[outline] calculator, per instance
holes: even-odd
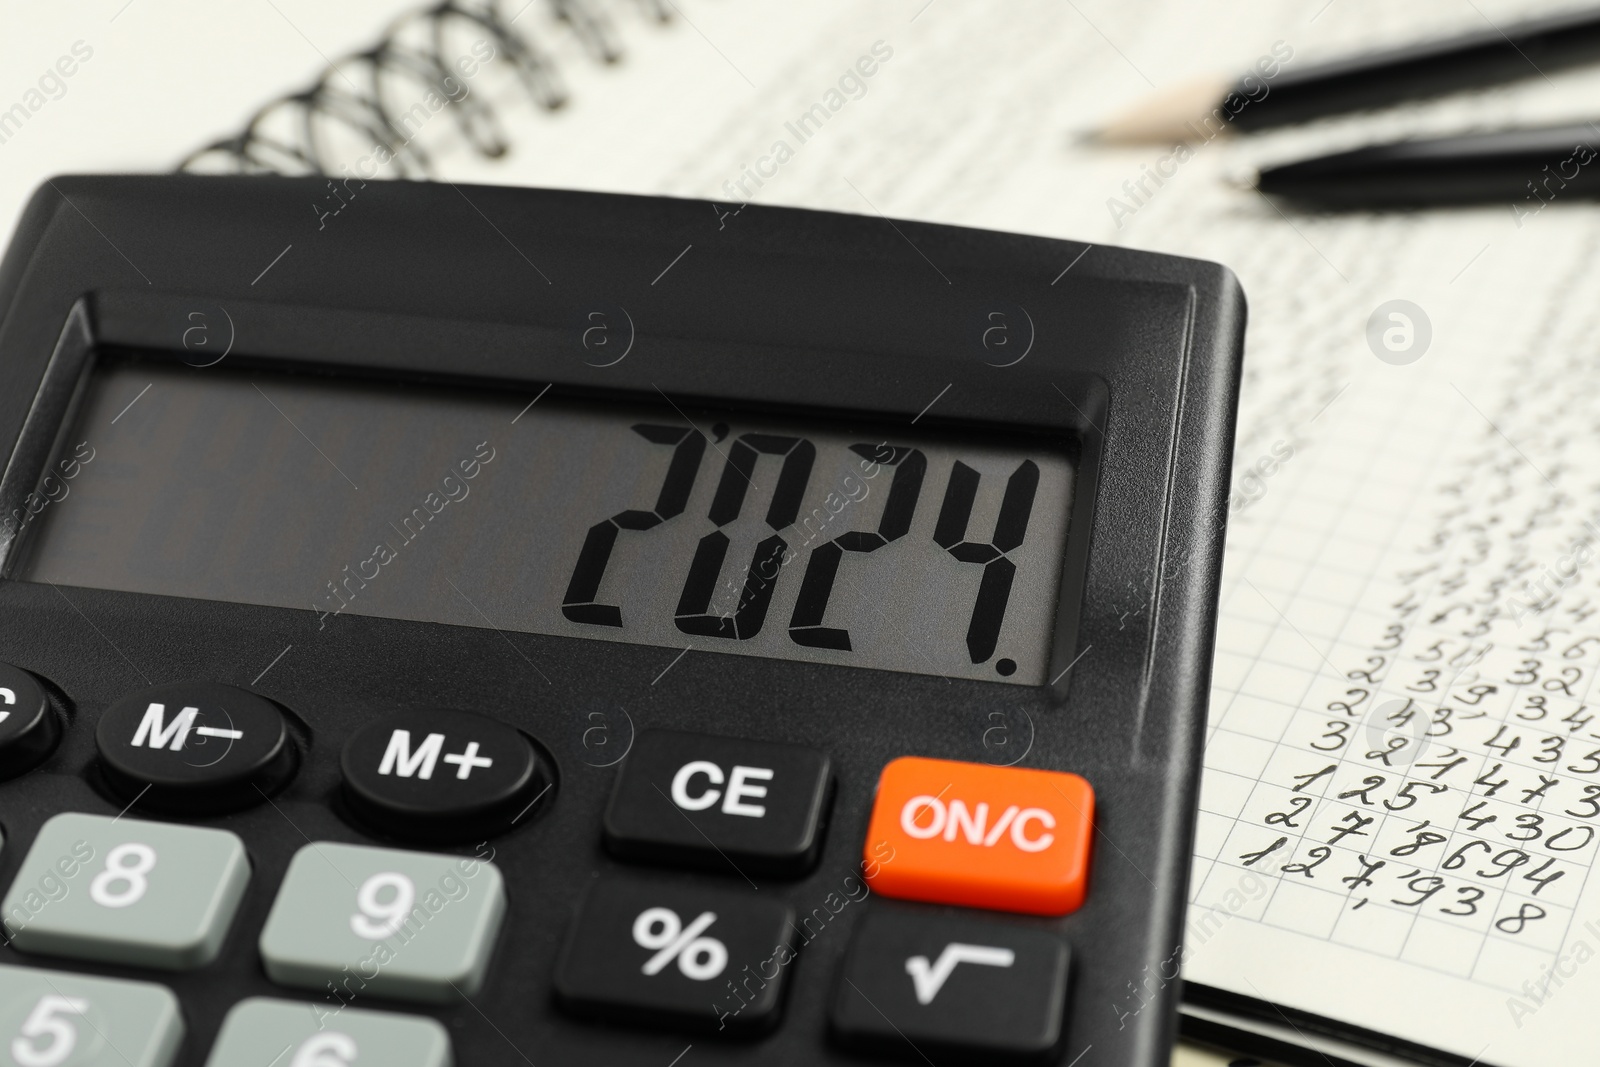
[[[1245,312],[1233,274],[1198,260],[884,218],[623,195],[318,178],[108,177],[55,178],[29,202],[0,270],[0,927],[0,1064],[249,1067],[1040,1063],[1156,1067],[1170,1054]]]

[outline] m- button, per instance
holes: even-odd
[[[1094,789],[1076,774],[904,756],[889,763],[882,772],[864,850],[871,887],[886,896],[1040,915],[1063,915],[1081,907],[1086,893],[1094,815]],[[884,862],[879,852],[886,842],[893,851],[893,862]]]
[[[117,701],[102,714],[95,733],[104,780],[124,801],[148,810],[201,817],[227,812],[260,802],[285,784],[297,768],[298,756],[283,714],[272,702],[240,688],[208,682],[180,682],[148,688]]]
[[[817,859],[831,778],[828,756],[807,747],[663,730],[641,732],[622,767],[604,821],[605,844],[621,858],[747,873],[792,876],[804,873]]]
[[[554,781],[553,773],[524,734],[508,725],[476,713],[448,710],[394,712],[371,723],[348,740],[341,757],[345,803],[361,822],[388,835],[424,842],[476,839],[502,832],[532,816],[532,806],[546,796]]]

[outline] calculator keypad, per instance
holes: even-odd
[[[205,1067],[270,1067],[312,1067],[343,1067],[370,1064],[376,1067],[449,1067],[453,1060],[448,1032],[438,1022],[427,1018],[343,1007],[331,1010],[324,1006],[264,998],[250,998],[230,1009]]]
[[[795,953],[793,913],[787,904],[740,889],[677,885],[650,880],[616,879],[596,883],[584,901],[558,964],[554,989],[567,1010],[609,1021],[664,1024],[675,1028],[725,1033],[758,1033],[776,1025]]]
[[[617,858],[715,870],[722,878],[602,877],[581,901],[556,964],[551,990],[558,1005],[579,1018],[732,1036],[758,1035],[777,1027],[798,952],[837,912],[829,905],[803,917],[749,876],[801,877],[817,863],[834,781],[828,754],[801,746],[654,729],[640,734],[619,772],[601,827],[604,844]],[[444,1005],[469,1001],[483,989],[507,908],[502,873],[486,859],[322,841],[306,845],[290,860],[256,944],[270,981],[320,995],[317,1004],[253,997],[228,1011],[208,1067],[254,1067],[266,1053],[297,1065],[372,1062],[404,1067],[451,1067],[449,1032],[432,1019],[353,1006],[358,996]],[[179,971],[204,966],[219,954],[252,872],[242,840],[227,831],[129,818],[58,814],[41,827],[0,907],[6,933],[19,951]],[[833,1039],[855,1050],[896,1054],[907,1044],[956,1059],[1036,1058],[1060,1047],[1068,978],[1068,944],[1052,931],[878,903],[861,914],[837,972],[830,1021]],[[979,908],[1059,916],[1082,905],[1087,886],[1094,790],[1078,775],[903,756],[883,767],[863,852],[863,876],[878,894]],[[415,841],[479,839],[513,827],[555,787],[555,771],[537,743],[510,726],[467,711],[393,713],[357,732],[342,752],[345,813],[362,826]],[[105,781],[121,792],[143,782],[129,806],[159,792],[158,809],[186,798],[201,817],[239,806],[246,788],[261,800],[298,761],[283,715],[273,704],[231,687],[183,683],[140,692],[105,712],[97,735]],[[175,998],[161,986],[0,966],[0,1064],[169,1066],[184,1032]],[[36,695],[0,671],[0,694],[55,717],[41,686]]]
[[[1070,954],[1064,940],[1052,932],[968,916],[949,916],[888,906],[869,912],[858,926],[847,954],[830,1015],[835,1033],[846,1043],[861,1050],[900,1053],[916,1048],[928,1055],[972,1056],[987,1061],[1003,1057],[1037,1058],[1055,1049],[1061,1039]]]
[[[185,1032],[177,1001],[169,990],[153,983],[113,980],[67,973],[0,965],[0,1062],[25,1067],[169,1067]]]
[[[333,994],[343,1002],[362,994],[429,1003],[453,1003],[471,997],[481,988],[506,908],[502,876],[492,863],[471,858],[321,842],[302,847],[291,861],[260,938],[260,950],[267,975],[279,984]]]
[[[216,958],[251,874],[243,842],[232,832],[136,820],[70,813],[53,816],[40,830],[2,904],[4,924],[16,948],[26,952],[173,970],[201,967]]]
[[[604,821],[605,842],[618,857],[709,868],[735,877],[741,873],[797,877],[814,864],[820,850],[822,827],[831,782],[830,761],[824,753],[802,746],[751,741],[677,731],[653,730],[641,732],[621,769]]]

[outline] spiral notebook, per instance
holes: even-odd
[[[516,135],[508,124],[508,99],[519,99],[524,106],[554,113],[570,99],[555,51],[577,52],[596,64],[615,65],[623,58],[615,8],[588,0],[446,1],[401,13],[372,43],[328,63],[316,81],[267,101],[237,130],[194,150],[177,169],[196,173],[323,174],[344,179],[429,178],[437,174],[430,145],[454,140],[484,158],[497,161],[511,152]],[[666,0],[645,0],[627,14],[665,25],[672,18]],[[337,214],[341,202],[336,196],[328,213]]]
[[[1600,990],[1600,878],[1589,877],[1600,841],[1600,711],[1591,700],[1600,662],[1600,380],[1594,373],[1600,206],[1559,202],[1523,218],[1503,207],[1396,215],[1290,215],[1225,180],[1250,165],[1403,134],[1568,119],[1600,90],[1593,72],[1230,142],[1221,138],[1176,161],[1163,151],[1091,148],[1073,136],[1157,85],[1248,66],[1280,41],[1301,61],[1561,8],[1559,1],[1262,0],[1245,26],[1221,0],[1014,0],[1004,8],[958,0],[790,5],[764,0],[447,2],[407,13],[391,5],[356,5],[374,28],[312,25],[311,6],[277,0],[299,37],[278,26],[282,55],[303,54],[308,79],[272,78],[249,100],[230,84],[227,106],[174,93],[166,118],[110,163],[159,169],[330,174],[329,197],[308,207],[307,229],[336,225],[345,175],[593,188],[705,199],[707,246],[738,219],[739,203],[782,204],[1027,232],[1220,260],[1238,271],[1252,303],[1188,940],[1136,976],[1106,1012],[1138,1012],[1154,986],[1184,977],[1188,1031],[1302,1063],[1540,1065],[1593,1060],[1592,1006]],[[61,136],[51,170],[108,166],[75,145],[112,131],[115,86],[91,84],[131,42],[175,63],[185,54],[152,20],[165,0],[107,3],[94,61],[55,108],[58,132],[32,124],[0,151],[27,160],[24,137]],[[1429,336],[1418,359],[1398,366],[1368,346],[1368,324],[1396,300],[1420,309]],[[785,127],[829,94],[860,54],[890,55],[802,144]],[[793,154],[757,183],[750,168],[781,139]],[[1120,609],[1145,610],[1154,584],[1130,585]],[[44,37],[68,46],[79,32],[63,23]],[[101,127],[72,108],[104,103]]]

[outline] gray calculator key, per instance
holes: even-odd
[[[41,829],[0,907],[0,918],[18,950],[51,955],[172,970],[197,968],[215,960],[250,878],[250,864],[242,841],[232,832],[130,819],[71,813],[54,816]]]
[[[260,937],[260,950],[268,977],[280,984],[330,993],[344,1003],[362,994],[433,1003],[452,1003],[474,995],[481,987],[505,910],[503,878],[493,863],[473,858],[321,842],[305,846],[294,855]]]
[[[228,1014],[205,1067],[265,1067],[269,1061],[282,1067],[434,1067],[450,1067],[453,1061],[448,1032],[433,1019],[345,1007],[336,1008],[264,998],[251,998],[236,1005]]]
[[[185,1033],[177,1000],[168,989],[152,983],[106,979],[16,966],[0,966],[0,1064],[22,1067],[169,1067]]]

